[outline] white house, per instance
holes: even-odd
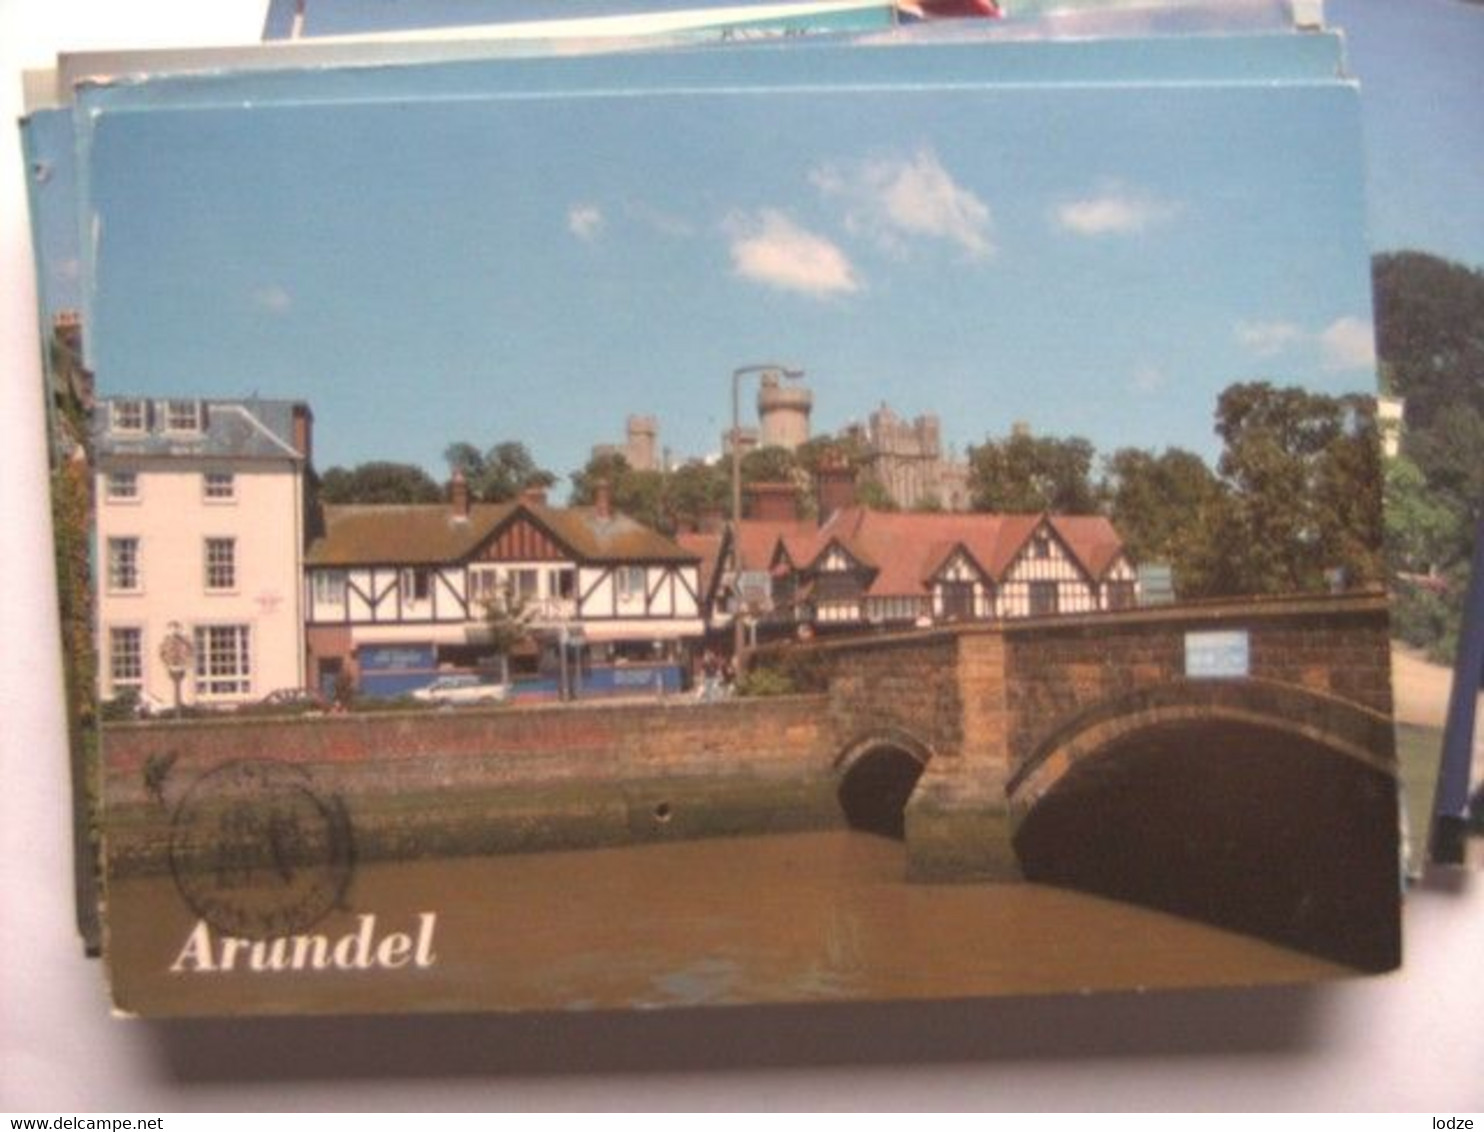
[[[511,593],[535,637],[583,643],[590,661],[615,662],[677,660],[684,643],[702,634],[698,556],[612,508],[603,494],[594,507],[552,508],[537,494],[504,504],[470,504],[467,487],[456,478],[448,504],[330,505],[323,509],[323,532],[307,554],[304,598],[311,679],[326,688],[344,672],[363,689],[388,695],[418,686],[443,667],[475,667],[491,659],[486,608]]]
[[[98,401],[93,413],[99,693],[106,700],[133,691],[167,705],[174,701],[177,673],[182,703],[225,706],[257,699],[276,689],[304,685],[302,573],[305,538],[305,471],[310,459],[312,416],[307,405],[291,401],[113,398]]]

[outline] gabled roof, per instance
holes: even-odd
[[[700,560],[699,578],[700,594],[705,595],[710,594],[719,569],[724,535],[717,533],[684,532],[676,535],[676,542],[685,550],[697,556]]]
[[[323,508],[325,533],[311,545],[305,560],[312,566],[399,565],[433,565],[465,561],[509,523],[525,520],[544,530],[572,554],[574,560],[586,562],[697,562],[701,556],[619,512],[603,517],[592,507],[556,508],[521,502],[498,504],[472,504],[466,517],[449,504],[365,505],[328,505]]]
[[[1112,525],[1103,517],[965,513],[899,513],[856,507],[840,510],[818,529],[803,530],[804,524],[788,524],[788,531],[777,531],[780,525],[744,521],[742,535],[744,548],[755,548],[769,538],[774,546],[781,540],[795,566],[804,570],[814,565],[829,546],[835,543],[874,573],[866,591],[870,596],[921,596],[956,553],[963,552],[987,577],[1000,582],[1036,531],[1045,524],[1064,545],[1074,561],[1094,579],[1100,579],[1122,553],[1122,543]]]

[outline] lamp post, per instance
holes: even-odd
[[[775,363],[759,363],[737,367],[732,373],[731,484],[731,535],[734,563],[734,572],[739,582],[742,564],[740,550],[740,525],[742,514],[741,491],[740,390],[742,377],[758,374],[775,373],[789,380],[798,380],[804,376],[804,370]],[[740,591],[734,580],[734,666],[739,662],[744,643],[744,629],[741,614]]]

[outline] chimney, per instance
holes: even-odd
[[[547,493],[545,488],[538,484],[531,484],[522,489],[519,497],[521,502],[529,506],[545,506],[547,502]]]
[[[607,478],[599,478],[594,485],[594,501],[597,517],[601,520],[609,520],[612,516],[611,486]]]
[[[791,521],[798,518],[798,490],[795,484],[784,482],[750,484],[745,488],[744,513],[747,518],[768,521]]]
[[[312,465],[313,414],[308,404],[296,401],[292,408],[292,437],[294,449],[302,456],[306,466]]]
[[[839,511],[856,505],[856,473],[845,459],[837,456],[823,460],[816,475],[816,487],[818,503],[818,516],[821,525]]]
[[[449,498],[456,519],[467,519],[470,512],[470,493],[466,478],[462,470],[457,468],[453,471],[449,486]]]

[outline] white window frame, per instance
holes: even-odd
[[[615,568],[615,587],[617,599],[622,602],[644,599],[648,580],[648,571],[644,566],[634,565],[622,565]]]
[[[136,625],[110,625],[108,631],[108,683],[111,693],[115,696],[125,691],[143,691],[145,665],[144,667],[145,648],[143,627]],[[133,637],[132,663],[135,670],[133,675],[120,676],[119,672],[121,659],[130,659],[127,654],[121,654],[120,643],[127,636]]]
[[[425,605],[431,598],[434,582],[432,575],[433,571],[430,567],[403,567],[399,573],[399,595],[403,605]],[[423,594],[418,597],[418,578],[423,579]]]
[[[468,582],[469,602],[482,604],[497,601],[502,597],[503,571],[498,567],[483,565],[469,567]]]
[[[146,403],[143,399],[133,398],[112,399],[109,403],[110,415],[110,430],[117,433],[140,434],[146,432],[148,415]]]
[[[207,536],[203,542],[203,582],[205,590],[210,593],[236,593],[238,581],[237,538],[225,536]]]
[[[173,398],[162,401],[162,411],[164,419],[164,431],[171,433],[198,433],[202,431],[203,418],[201,402],[197,400]]]
[[[116,593],[137,593],[143,590],[141,539],[137,536],[109,536],[107,543],[106,578],[108,591]]]
[[[194,686],[197,699],[239,698],[251,695],[253,683],[252,646],[252,626],[245,623],[228,624],[199,624],[193,627],[193,640],[195,651]]]
[[[105,497],[111,503],[137,503],[140,498],[139,472],[132,470],[113,470],[105,473]]]
[[[235,502],[237,498],[236,485],[236,476],[233,471],[204,471],[202,478],[202,488],[203,498],[207,503],[218,504]]]
[[[312,571],[311,576],[312,595],[315,606],[323,605],[344,606],[346,599],[348,578],[345,569],[324,569]]]

